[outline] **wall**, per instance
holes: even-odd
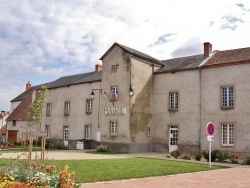
[[[193,152],[197,148],[198,144],[199,126],[199,70],[193,70],[191,71],[186,71],[171,73],[155,74],[154,77],[153,93],[153,97],[152,114],[153,112],[152,129],[153,134],[152,136],[152,140],[154,144],[154,150],[164,152],[162,151],[168,152],[169,148],[169,125],[177,125],[179,133],[178,138],[178,147],[182,152],[189,153]],[[176,92],[177,90],[179,97],[179,106],[178,111],[169,111],[169,92]]]
[[[111,97],[111,86],[118,86],[118,101],[113,104],[108,98],[102,97],[101,102],[101,123],[100,127],[101,133],[101,143],[116,143],[111,147],[113,148],[117,147],[114,145],[126,145],[124,151],[126,151],[127,146],[130,142],[129,117],[129,113],[130,111],[129,106],[130,96],[129,98],[130,75],[130,58],[129,54],[125,53],[119,46],[115,46],[106,56],[103,60],[102,79],[102,91],[107,93],[109,98]],[[114,108],[112,107],[125,108],[127,113],[115,115],[104,115],[104,108]],[[110,135],[110,130],[109,125],[110,121],[118,121],[118,130],[117,135],[114,136]],[[112,73],[111,70],[112,65],[118,65],[117,71]]]
[[[79,140],[85,139],[85,125],[91,125],[91,140],[96,140],[96,134],[98,130],[98,104],[99,102],[98,93],[96,93],[96,97],[93,102],[93,110],[92,114],[86,114],[86,99],[90,99],[90,95],[93,88],[100,88],[100,82],[93,82],[89,83],[67,86],[69,87],[64,87],[52,89],[48,89],[46,99],[46,103],[52,103],[52,116],[46,116],[46,108],[44,108],[43,113],[42,130],[45,131],[45,125],[50,125],[51,129],[50,133],[50,137],[54,139],[63,140],[63,127],[68,125],[69,129],[69,142]],[[66,101],[70,101],[70,116],[64,116],[64,104]]]
[[[207,123],[211,121],[215,124],[216,128],[215,133],[215,140],[212,144],[212,149],[221,149],[225,150],[239,152],[237,151],[246,152],[250,152],[250,124],[249,120],[250,114],[250,106],[249,108],[250,100],[250,81],[250,73],[249,75],[250,64],[243,64],[241,65],[230,66],[207,69],[202,69],[202,149],[208,149],[208,142],[206,139],[206,127]],[[221,110],[221,100],[220,87],[227,85],[234,85],[234,109],[226,110]],[[235,139],[235,145],[232,147],[226,147],[221,145],[222,134],[221,129],[221,122],[229,122],[234,123]]]

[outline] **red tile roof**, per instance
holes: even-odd
[[[31,109],[30,106],[32,102],[32,92],[29,92],[24,98],[22,101],[14,110],[9,116],[7,119],[7,121],[14,121],[12,120],[21,121],[26,121],[28,120],[27,115],[28,111],[29,112],[31,113]],[[37,99],[38,93],[37,91],[36,97]]]
[[[214,65],[222,66],[220,65],[225,66],[231,64],[248,63],[250,63],[250,48],[243,48],[239,49],[230,50],[222,51],[216,51],[214,55],[206,62],[204,66],[216,66]]]

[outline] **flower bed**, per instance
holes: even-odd
[[[38,163],[34,163],[30,166],[32,167],[27,167],[27,165],[25,169],[23,166],[16,165],[14,166],[7,166],[1,167],[0,172],[0,188],[34,188],[38,187],[49,188],[73,188],[78,186],[75,183],[75,176],[74,172],[71,173],[67,170],[70,168],[66,165],[63,170],[58,173],[56,173],[56,167],[53,165],[47,165],[49,166],[41,165],[36,164]]]

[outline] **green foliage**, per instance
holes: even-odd
[[[247,157],[244,161],[245,166],[246,165],[250,165],[250,157]]]
[[[195,153],[195,159],[198,161],[200,161],[202,157],[202,152],[199,150],[198,149]]]
[[[47,140],[45,144],[45,148],[48,149],[57,149],[64,150],[69,148],[65,146],[62,142],[58,141],[53,141]]]
[[[170,158],[172,157],[168,154],[166,154],[166,158]]]
[[[30,107],[31,107],[31,113],[27,113],[27,117],[29,120],[28,125],[26,126],[31,127],[33,125],[39,125],[41,123],[42,119],[42,113],[45,102],[45,99],[47,91],[47,87],[45,85],[43,86],[42,86],[38,96],[36,100],[32,103]],[[26,128],[27,130],[27,127]]]
[[[110,151],[110,149],[108,145],[101,145],[97,147],[96,150],[98,152],[106,152]]]
[[[229,152],[228,151],[218,150],[216,157],[217,157],[219,163],[220,162],[225,162],[225,160],[229,158]]]
[[[240,163],[239,162],[237,159],[233,158],[231,158],[231,163],[236,164]]]
[[[171,155],[172,156],[176,158],[178,158],[181,154],[179,150],[175,150],[170,153]]]
[[[211,153],[211,162],[213,162],[217,159],[217,155],[219,151],[220,150],[213,150]],[[208,150],[204,150],[203,152],[202,150],[202,153],[204,157],[208,162],[209,160],[209,151]]]
[[[183,155],[180,155],[180,159],[189,160],[191,160],[192,159],[190,155],[185,154],[181,154]]]

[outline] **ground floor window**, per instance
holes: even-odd
[[[68,141],[69,139],[69,129],[66,125],[64,128],[64,141]]]
[[[90,125],[86,125],[85,128],[85,139],[91,139],[91,126]]]
[[[110,134],[117,134],[118,122],[119,121],[110,121]]]
[[[222,145],[225,146],[234,146],[234,125],[232,124],[224,124],[223,122],[222,127]]]
[[[46,125],[45,128],[45,130],[46,138],[50,138],[50,125]]]

